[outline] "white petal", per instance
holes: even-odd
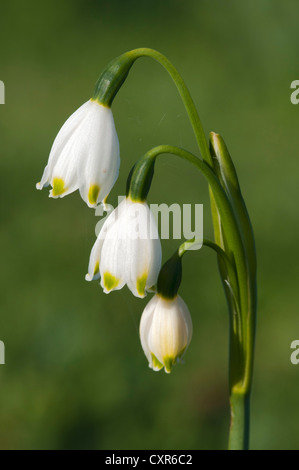
[[[123,276],[125,264],[125,258],[123,255],[125,252],[126,247],[124,242],[116,239],[109,238],[104,240],[103,244],[101,261],[100,262],[101,284],[106,294],[114,290],[119,290],[124,286],[126,282],[124,276]]]
[[[52,177],[52,173],[53,169],[59,158],[65,146],[70,138],[82,123],[88,112],[90,105],[90,100],[85,103],[72,114],[63,125],[55,139],[51,149],[47,165],[44,171],[41,181],[37,184],[37,188],[40,189],[50,184]]]
[[[149,347],[148,341],[152,320],[153,315],[155,310],[158,299],[158,297],[154,296],[144,309],[141,319],[140,324],[140,330],[139,328],[140,334],[141,344],[145,354],[148,360],[150,367],[152,367],[152,355],[151,351]]]
[[[85,278],[85,279],[89,281],[100,278],[100,272],[99,267],[101,258],[101,254],[103,245],[105,238],[111,238],[115,236],[115,226],[117,222],[118,218],[119,210],[121,213],[121,206],[117,206],[119,207],[111,213],[106,219],[103,225],[95,243],[92,249],[89,262],[88,273]]]
[[[90,207],[95,207],[96,204],[106,198],[113,186],[118,176],[120,163],[119,148],[119,143],[116,131],[112,112],[110,108],[105,107],[94,100],[92,111],[87,122],[85,123],[86,129],[85,133],[88,137],[86,140],[86,152],[82,159],[78,168],[78,177],[80,181],[80,192],[81,196]]]
[[[170,372],[172,366],[176,361],[184,352],[190,341],[192,333],[192,324],[189,312],[185,303],[178,297],[172,300],[167,300],[159,297],[152,319],[150,331],[148,339],[148,344],[150,351],[154,354],[161,364],[164,364],[166,372]]]
[[[187,341],[186,350],[189,345],[191,341],[193,333],[193,328],[192,319],[188,307],[184,301],[179,295],[177,299],[178,304],[184,320],[187,333]]]
[[[98,237],[94,245],[93,246],[90,256],[88,271],[88,274],[86,274],[85,279],[88,281],[95,280],[99,278],[100,276],[100,272],[99,268],[100,264],[100,259],[103,242],[102,238]]]
[[[68,119],[59,132],[53,144],[47,165],[44,171],[41,181],[36,185],[37,189],[41,189],[45,186],[52,185],[53,189],[50,193],[50,197],[63,197],[79,188],[82,197],[90,207],[94,207],[105,199],[111,190],[118,176],[120,162],[119,149],[119,144],[111,109],[103,106],[94,100],[90,100],[84,104]]]
[[[103,236],[103,243],[100,263],[101,285],[103,288],[105,293],[120,289],[125,285],[126,281],[124,276],[125,270],[127,247],[127,240],[125,235],[126,225],[122,225],[122,215],[125,210],[125,199],[110,215],[105,223],[99,236]]]
[[[127,208],[127,215],[128,237],[131,241],[128,244],[128,259],[126,277],[128,286],[134,295],[141,298],[145,296],[147,289],[155,285],[161,266],[161,245],[156,227],[155,238],[152,238],[153,231],[150,225],[154,219],[147,204],[145,203],[134,203],[128,199]]]
[[[143,298],[146,294],[146,290],[154,285],[157,279],[161,264],[161,245],[158,236],[157,228],[154,229],[155,235],[155,239],[150,239],[152,230],[149,225],[149,221],[152,216],[147,203],[137,203],[133,202],[129,199],[124,199],[114,211],[110,214],[102,228],[101,232],[99,236],[103,239],[100,246],[101,254],[96,256],[92,251],[89,273],[89,278],[93,275],[94,269],[100,257],[100,265],[101,285],[106,293],[111,291],[120,289],[126,284],[135,296]],[[141,237],[139,228],[142,228],[143,236]],[[148,230],[144,229],[148,225]]]
[[[63,197],[78,189],[79,185],[77,175],[77,167],[80,156],[80,150],[77,146],[77,136],[73,135],[68,141],[62,151],[52,171],[51,180],[52,189],[50,193],[50,197]],[[63,192],[55,190],[55,182],[60,180],[63,187]]]
[[[153,287],[157,283],[157,279],[161,268],[162,252],[161,243],[158,232],[155,219],[151,211],[150,212],[150,234],[149,255],[150,263],[149,268],[149,272],[146,287],[147,290]]]

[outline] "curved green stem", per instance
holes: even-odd
[[[227,265],[229,265],[231,270],[235,269],[231,262],[229,258],[223,249],[214,242],[211,241],[207,239],[204,239],[203,241],[203,245],[208,247],[215,251],[224,261]]]
[[[185,150],[175,146],[165,145],[160,145],[148,151],[142,159],[155,159],[158,155],[165,154],[173,154],[187,161],[197,168],[207,179],[212,191],[217,204],[223,225],[226,227],[226,236],[230,246],[235,248],[228,255],[232,263],[237,266],[238,277],[240,286],[240,293],[243,293],[240,297],[241,302],[244,311],[247,311],[247,282],[246,259],[242,242],[235,217],[232,210],[231,206],[226,194],[213,170],[207,164],[191,153]],[[137,173],[133,172],[132,181],[134,181],[138,177]]]
[[[128,54],[136,58],[145,57],[149,57],[155,60],[165,68],[174,82],[179,92],[189,117],[203,160],[209,163],[212,162],[207,142],[201,122],[196,108],[189,91],[183,79],[176,68],[164,55],[157,51],[149,48],[139,48],[129,52]]]
[[[222,271],[227,298],[236,300],[234,302],[229,299],[230,318],[230,393],[232,418],[230,432],[230,449],[245,448],[248,442],[249,416],[249,396],[251,385],[254,344],[255,308],[248,269],[248,262],[247,257],[233,208],[226,192],[214,171],[208,164],[186,150],[171,145],[161,145],[149,151],[138,163],[132,172],[131,187],[136,191],[134,187],[134,181],[138,181],[138,187],[142,186],[143,175],[148,173],[143,169],[151,167],[159,154],[173,154],[187,161],[196,167],[207,179],[213,198],[215,202],[225,237],[225,252],[219,245],[207,240],[205,244],[217,252]],[[188,241],[180,249],[182,253],[188,249]]]
[[[179,255],[182,256],[188,251],[195,251],[196,249],[195,247],[199,245],[207,246],[217,253],[226,263],[230,264],[230,265],[233,270],[233,267],[229,258],[223,249],[218,245],[214,242],[208,239],[198,240],[196,238],[192,238],[194,239],[187,240],[180,245],[179,250]]]
[[[190,120],[203,160],[211,164],[212,162],[207,141],[204,132],[198,113],[189,91],[183,79],[173,64],[161,53],[151,48],[138,48],[125,53],[113,60],[106,68],[101,75],[96,85],[92,100],[97,100],[105,106],[110,107],[115,96],[126,79],[129,72],[132,66],[137,59],[143,57],[148,57],[153,59],[165,68],[174,82],[178,90]]]
[[[242,370],[233,373],[234,381],[231,385],[231,389],[238,391],[250,388],[250,382],[253,350],[252,349],[252,334],[250,304],[250,297],[248,281],[247,262],[242,241],[235,216],[228,198],[216,175],[209,165],[204,162],[191,153],[183,149],[174,146],[166,145],[161,145],[149,151],[142,159],[142,161],[147,159],[151,160],[155,160],[158,155],[165,154],[173,154],[187,161],[196,167],[207,179],[216,202],[217,206],[225,232],[227,243],[231,250],[227,254],[231,264],[235,266],[237,286],[235,286],[235,290],[239,295],[239,299],[240,308],[234,313],[240,316],[239,323],[241,330],[241,336],[238,341],[242,346],[244,353],[246,364],[242,366]],[[134,187],[134,181],[140,181],[139,169],[145,165],[139,164],[133,172],[132,177],[132,184]],[[239,380],[235,381],[238,376]]]

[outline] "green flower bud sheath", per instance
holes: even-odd
[[[129,174],[127,182],[126,195],[128,197],[135,202],[142,202],[146,200],[150,188],[154,173],[154,169],[156,158],[155,154],[151,159],[147,154],[142,158],[134,165]]]
[[[163,265],[160,271],[157,284],[157,291],[159,295],[166,299],[172,299],[176,297],[181,283],[182,277],[182,263],[181,256],[177,250],[174,255]]]

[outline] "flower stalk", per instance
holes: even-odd
[[[208,143],[197,110],[186,84],[173,64],[160,52],[147,48],[138,48],[123,54],[108,64],[97,82],[92,98],[71,116],[60,131],[52,147],[48,163],[37,189],[51,185],[50,197],[64,197],[77,189],[89,207],[104,203],[118,176],[119,166],[119,146],[111,109],[113,101],[137,59],[144,57],[151,58],[164,67],[176,86],[190,120],[197,142],[201,158],[181,148],[169,145],[161,145],[150,150],[133,166],[127,181],[126,198],[105,222],[91,252],[87,280],[100,279],[105,293],[120,289],[126,284],[135,296],[142,297],[156,285],[156,293],[143,312],[140,325],[141,344],[152,370],[164,369],[169,373],[174,363],[182,357],[190,343],[192,332],[192,322],[188,308],[178,294],[182,273],[181,258],[187,251],[203,245],[213,250],[217,256],[219,271],[227,302],[229,314],[229,387],[231,411],[231,422],[229,436],[229,449],[236,450],[247,449],[249,445],[249,420],[250,398],[253,370],[257,299],[256,278],[256,259],[254,235],[233,162],[222,137],[212,132]],[[153,177],[156,158],[163,154],[172,154],[188,162],[207,179],[210,194],[211,212],[214,230],[214,240],[186,240],[161,269],[161,249],[158,231],[146,201]],[[136,226],[145,228],[141,237],[136,235]],[[140,212],[139,217],[136,224],[136,214]]]
[[[254,253],[248,251],[248,246],[254,249],[254,242],[250,223],[245,220],[248,216],[243,198],[237,206],[238,210],[245,210],[240,216],[231,201],[231,195],[227,187],[210,166],[194,155],[187,151],[178,147],[167,145],[161,145],[151,150],[144,155],[133,169],[131,176],[131,185],[134,184],[134,176],[141,188],[144,182],[140,176],[139,168],[148,168],[153,161],[161,154],[173,154],[190,163],[200,171],[207,180],[212,196],[212,202],[217,210],[217,215],[219,239],[218,243],[204,240],[203,244],[213,249],[217,254],[220,273],[229,308],[230,332],[229,380],[231,411],[231,419],[229,443],[229,448],[233,450],[247,449],[249,444],[249,405],[253,368],[256,303],[255,273],[254,271],[255,259],[249,259]],[[185,242],[179,249],[180,256],[191,248],[192,244],[199,244],[198,240]],[[247,247],[245,241],[245,235],[248,239]],[[239,216],[244,218],[240,223]]]
[[[126,79],[131,68],[137,59],[144,57],[151,58],[160,64],[168,73],[172,79],[179,93],[190,120],[203,160],[211,164],[211,158],[208,145],[205,136],[203,128],[196,108],[194,102],[186,85],[182,77],[174,65],[170,62],[168,58],[156,50],[148,48],[137,48],[123,54],[115,59],[108,65],[99,78],[95,88],[93,99],[97,100],[105,105],[110,106],[120,88]]]

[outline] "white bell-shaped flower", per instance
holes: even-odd
[[[37,189],[41,189],[45,186],[51,185],[50,197],[56,198],[65,196],[79,189],[82,198],[90,207],[94,207],[105,199],[111,190],[118,176],[120,163],[119,144],[111,109],[94,100],[89,100],[71,115],[62,127],[53,143],[48,162],[40,182],[36,185]]]
[[[120,289],[126,284],[133,294],[138,297],[144,297],[148,291],[156,284],[161,264],[161,244],[155,219],[146,202],[134,202],[129,198],[123,200],[115,210],[106,219],[91,252],[88,271],[85,279],[89,281],[101,277],[101,285],[106,293]]]
[[[151,300],[145,308],[142,315],[140,325],[140,336],[142,347],[149,363],[149,367],[156,371],[164,368],[166,373],[170,373],[173,366],[183,355],[190,343],[192,335],[192,320],[187,306],[180,296],[170,299],[163,298],[161,295],[157,294]]]

